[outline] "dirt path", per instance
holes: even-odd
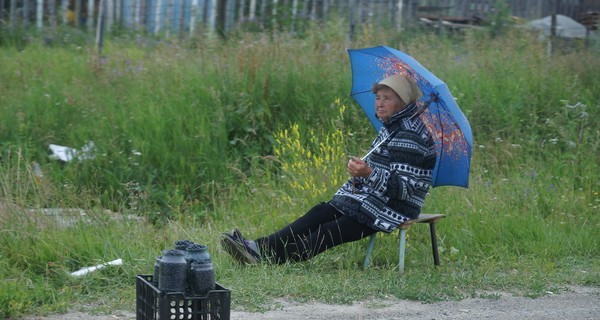
[[[316,319],[339,320],[360,320],[433,319],[485,319],[504,320],[527,319],[561,320],[566,319],[591,320],[600,320],[600,288],[592,287],[571,287],[569,292],[557,294],[550,293],[540,298],[517,297],[506,294],[499,294],[498,298],[471,298],[460,301],[450,301],[425,304],[419,302],[403,300],[369,301],[357,303],[350,305],[329,305],[318,303],[297,304],[284,300],[278,300],[279,308],[263,313],[252,313],[237,311],[231,311],[231,320],[301,320]],[[39,320],[73,320],[78,319],[101,320],[111,320],[136,319],[133,312],[129,311],[100,316],[76,312],[46,317],[29,317],[24,319]]]

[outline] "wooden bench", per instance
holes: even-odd
[[[407,230],[412,224],[421,223],[425,223],[429,224],[431,236],[431,241],[433,254],[434,264],[436,266],[440,265],[437,244],[437,240],[435,228],[435,223],[446,216],[443,214],[420,214],[418,218],[410,220],[399,226],[399,238],[400,242],[399,249],[399,272],[403,274],[404,268],[404,264],[406,240],[406,234]],[[363,263],[364,269],[367,269],[369,265],[376,238],[376,234],[370,235],[370,239],[366,256]]]

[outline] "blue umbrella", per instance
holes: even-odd
[[[468,121],[448,89],[447,85],[429,71],[411,56],[392,48],[383,46],[358,49],[349,49],[348,53],[350,57],[352,72],[352,83],[351,96],[355,99],[366,114],[376,130],[380,129],[382,124],[375,114],[375,100],[372,91],[373,85],[386,78],[395,74],[404,74],[414,78],[424,96],[417,102],[424,110],[419,115],[432,134],[436,144],[437,160],[433,175],[432,186],[453,186],[468,187],[472,142],[472,132]]]

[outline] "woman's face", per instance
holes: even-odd
[[[391,116],[397,113],[401,110],[406,106],[405,104],[391,88],[386,87],[377,91],[375,101],[376,114],[383,122],[387,122]]]

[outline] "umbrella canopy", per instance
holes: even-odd
[[[372,89],[373,85],[394,74],[405,74],[415,80],[424,95],[417,103],[423,107],[424,111],[419,115],[430,131],[435,141],[437,156],[437,160],[433,175],[432,186],[453,186],[468,187],[472,142],[472,132],[468,121],[452,96],[446,84],[430,72],[412,57],[398,50],[384,46],[348,50],[350,58],[352,71],[352,84],[351,95],[359,104],[377,131],[383,126],[375,113],[375,99]]]

